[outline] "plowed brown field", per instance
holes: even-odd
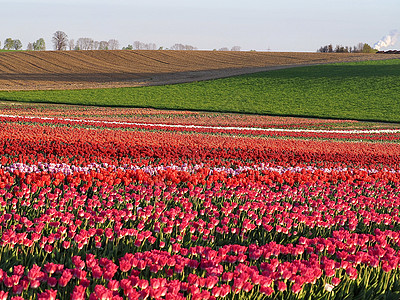
[[[30,51],[0,52],[0,90],[68,89],[157,85],[177,83],[211,79],[261,71],[303,65],[321,64],[326,63],[400,58],[400,55],[374,54],[348,54],[326,53],[238,52],[206,51],[145,51],[116,50],[112,51],[54,51],[36,52]]]

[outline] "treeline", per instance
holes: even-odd
[[[124,50],[178,50],[197,50],[198,48],[191,45],[186,45],[179,43],[177,43],[168,48],[160,47],[156,47],[158,46],[154,43],[145,43],[138,41],[133,42],[133,44],[130,44],[126,47],[121,48]],[[213,49],[213,51],[241,51],[241,47],[239,46],[234,46],[231,48],[225,47],[217,49]]]
[[[146,43],[139,41],[134,41],[133,44],[130,44],[126,47],[121,48],[124,50],[174,50],[197,50],[198,48],[191,45],[186,45],[178,43],[175,44],[168,48],[164,48],[163,46],[157,47],[158,46],[154,43]]]
[[[90,38],[78,38],[75,43],[74,39],[70,39],[68,42],[68,50],[115,50],[119,49],[119,44],[118,40],[112,39],[111,39],[107,41],[97,41]]]
[[[53,49],[56,50],[115,50],[120,49],[119,41],[115,39],[111,39],[107,41],[97,41],[91,38],[80,38],[75,41],[74,39],[70,39],[66,33],[62,31],[56,31],[53,35],[52,39]],[[145,43],[138,41],[134,41],[133,43],[121,48],[124,50],[197,50],[198,48],[194,46],[185,44],[177,43],[168,48],[164,48],[163,46],[159,47],[154,43]],[[4,42],[3,50],[21,50],[23,46],[20,40],[18,39],[7,38]],[[46,50],[45,40],[41,38],[36,41],[28,44],[25,50],[38,51],[42,51]],[[241,51],[241,46],[234,46],[230,49],[226,47],[218,49],[213,49],[216,51]],[[0,43],[0,50],[1,48],[1,41]]]
[[[4,42],[4,46],[3,49],[6,50],[18,50],[22,49],[22,42],[18,39],[7,38]],[[1,40],[0,42],[0,48],[1,46]]]
[[[21,41],[18,39],[7,38],[4,42],[3,50],[21,50],[23,46]],[[28,43],[26,50],[44,51],[46,48],[45,42],[43,38],[39,38],[38,40],[32,43]],[[0,42],[0,50],[1,48],[1,40]]]
[[[334,48],[332,44],[331,44],[323,46],[317,50],[317,52],[326,53],[373,53],[377,52],[377,50],[372,48],[369,44],[365,43],[359,43],[359,44],[352,47],[353,46],[348,46],[336,45]]]

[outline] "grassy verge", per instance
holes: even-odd
[[[0,100],[8,100],[30,102],[41,102],[109,106],[146,107],[165,109],[178,109],[265,114],[278,115],[367,120],[400,122],[400,60],[387,60],[352,63],[345,63],[278,70],[216,80],[173,85],[132,88],[102,89],[47,91],[36,91],[0,92]]]

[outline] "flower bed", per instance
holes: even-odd
[[[95,126],[78,128],[68,121],[51,121],[39,118],[28,120],[16,117],[3,119],[0,125],[0,218],[1,227],[0,262],[0,299],[226,299],[340,299],[355,297],[376,298],[382,295],[395,298],[400,296],[399,248],[400,244],[400,144],[392,143],[274,139],[257,136],[236,137],[231,135],[214,135],[197,130],[195,135],[179,130],[128,130],[120,124],[111,130],[104,122]]]

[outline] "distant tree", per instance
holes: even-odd
[[[175,44],[169,48],[172,50],[184,50],[185,46],[182,44],[177,43]]]
[[[332,44],[324,46],[323,46],[316,51],[318,52],[322,52],[333,53],[331,52],[340,53],[350,53],[348,52],[355,53],[362,53],[360,52],[369,53],[373,53],[377,51],[371,48],[371,46],[365,43],[359,43],[353,47],[338,45],[337,44],[335,48],[333,48]]]
[[[363,51],[364,43],[360,42],[359,44],[358,42],[357,49],[355,52],[362,52]]]
[[[340,47],[342,46],[336,45],[335,50],[334,48],[334,52],[340,52]]]
[[[133,50],[133,45],[129,44],[128,45],[127,47],[124,47],[121,49],[126,50]]]
[[[145,44],[142,42],[138,41],[134,41],[133,44],[133,49],[138,50],[144,50]]]
[[[193,46],[189,45],[185,45],[178,43],[175,44],[169,48],[172,50],[196,50],[197,48]]]
[[[229,51],[229,48],[225,47],[221,47],[223,48],[218,49],[218,51]]]
[[[78,38],[75,44],[75,49],[78,50],[86,50],[82,47],[84,47],[83,42],[83,38]]]
[[[147,46],[148,50],[156,50],[157,49],[157,45],[154,43],[150,43],[146,45],[149,45]]]
[[[185,45],[184,48],[184,50],[197,50],[197,48],[191,45]]]
[[[99,44],[99,50],[108,50],[109,48],[109,43],[106,41],[100,41]]]
[[[74,50],[75,48],[75,43],[74,39],[70,39],[68,43],[68,49],[70,50]]]
[[[233,46],[231,49],[231,51],[241,51],[241,47],[239,46]]]
[[[66,33],[62,31],[56,31],[53,36],[52,41],[53,41],[54,49],[58,51],[62,50],[66,50],[68,43],[68,37]]]
[[[326,53],[328,52],[328,46],[326,45],[327,46],[323,46],[318,49],[317,52]]]
[[[46,50],[45,42],[43,38],[38,39],[37,41],[33,43],[33,50],[38,51],[42,51]]]
[[[90,38],[87,38],[86,43],[87,43],[86,47],[87,45],[87,50],[93,50],[94,48],[94,40]]]
[[[94,46],[94,40],[90,38],[79,38],[76,42],[76,47],[80,50],[93,50]]]
[[[94,41],[93,48],[93,50],[99,50],[99,48],[100,42],[98,41]]]
[[[28,51],[33,51],[34,49],[33,44],[30,42],[29,42],[26,49]]]
[[[372,48],[369,44],[365,43],[364,44],[362,50],[363,53],[373,53],[377,52],[377,50]]]
[[[7,38],[4,43],[4,48],[2,49],[9,50],[13,49],[14,43],[13,39],[11,38]]]
[[[336,45],[334,52],[339,53],[347,53],[348,51],[348,47],[345,47],[341,45]]]
[[[141,42],[139,41],[134,41],[133,44],[133,49],[138,50],[140,50],[141,44]]]
[[[14,50],[18,50],[22,49],[22,45],[23,46],[21,41],[18,39],[14,40],[13,41],[13,48]]]
[[[161,46],[157,49],[160,50],[164,50],[163,46]]]
[[[108,42],[108,49],[111,50],[118,50],[119,48],[119,44],[118,40],[114,39],[110,39]]]

